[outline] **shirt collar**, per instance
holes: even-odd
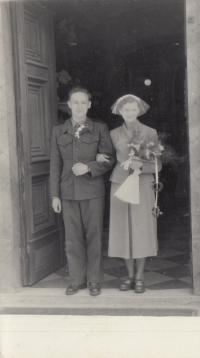
[[[81,125],[80,126],[84,124],[85,124],[86,120],[86,117],[83,121],[79,122],[74,121],[72,117],[71,118],[71,122],[73,127],[77,126],[75,125],[77,124]]]

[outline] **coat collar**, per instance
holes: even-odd
[[[127,137],[131,139],[133,136],[133,131],[139,132],[138,133],[138,137],[140,137],[143,131],[143,129],[144,125],[137,120],[136,121],[136,122],[128,129],[125,124],[125,122],[122,126],[123,133],[124,132],[125,132]]]
[[[67,132],[72,135],[74,136],[75,134],[75,130],[72,125],[71,118],[67,120],[66,121],[63,125],[62,131],[62,135],[63,134]],[[88,117],[86,117],[86,124],[89,126],[86,128],[84,128],[80,134],[85,133],[83,132],[90,131],[88,132],[93,133],[93,128],[94,124],[92,120]]]

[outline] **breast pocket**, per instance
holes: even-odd
[[[82,136],[81,139],[82,144],[81,147],[81,156],[84,157],[92,157],[96,158],[96,154],[98,153],[98,149],[99,137],[97,136]]]
[[[59,146],[62,157],[66,159],[67,158],[72,158],[73,152],[73,140],[72,136],[63,137],[65,136],[61,137],[60,137],[58,141],[58,146]]]

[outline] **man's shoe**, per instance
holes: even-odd
[[[84,289],[87,288],[87,283],[82,283],[84,284],[74,285],[70,285],[66,290],[66,295],[72,295],[78,293],[80,289]]]
[[[99,283],[89,283],[89,286],[90,294],[95,296],[101,294],[101,287]]]

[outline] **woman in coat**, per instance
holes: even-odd
[[[146,257],[151,256],[156,256],[158,250],[156,217],[152,215],[152,211],[155,201],[155,195],[152,186],[154,179],[153,174],[155,171],[155,164],[153,163],[140,160],[132,160],[129,170],[125,170],[123,164],[129,157],[129,149],[128,145],[133,141],[133,133],[136,134],[138,141],[158,142],[158,139],[156,130],[142,124],[138,121],[137,117],[145,113],[150,108],[147,104],[136,96],[130,95],[125,95],[117,100],[112,108],[112,113],[119,114],[123,117],[124,121],[123,125],[111,131],[111,138],[116,152],[117,162],[110,179],[112,183],[111,186],[110,227],[109,232],[109,243],[108,256],[124,258],[128,269],[128,279],[120,285],[120,290],[126,291],[134,288],[136,293],[141,293],[145,291],[144,276],[144,272]],[[139,204],[130,204],[119,199],[115,194],[121,185],[134,171],[139,173]],[[106,160],[106,156],[98,155],[97,160],[102,161]],[[136,272],[134,272],[134,260],[136,260]],[[162,168],[159,163],[159,170]]]

